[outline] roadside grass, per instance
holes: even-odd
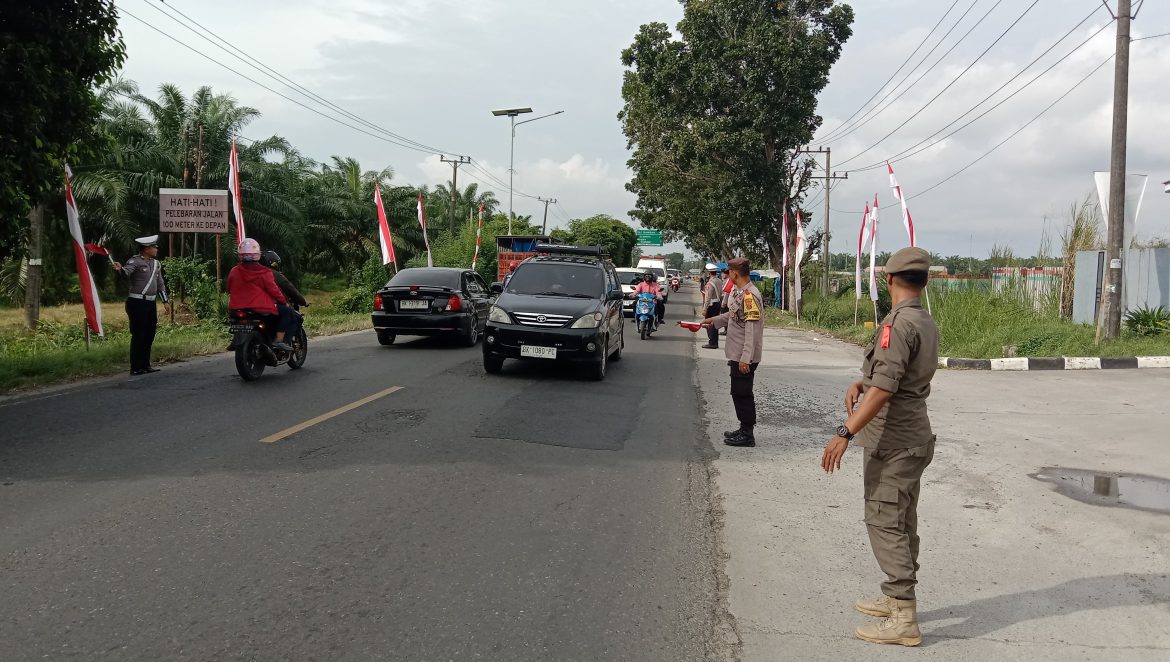
[[[1013,295],[974,290],[943,292],[932,290],[933,315],[940,329],[940,356],[971,358],[999,358],[1004,356],[1004,346],[1015,346],[1017,356],[1046,357],[1075,356],[1170,356],[1170,334],[1140,336],[1123,330],[1122,337],[1114,341],[1095,344],[1095,329],[1090,325],[1075,324],[1046,311],[1037,311],[1028,303]],[[825,298],[816,293],[807,293],[799,328],[814,330],[862,346],[872,338],[874,330],[864,328],[863,321],[873,319],[872,305],[868,299],[861,300],[859,325],[853,325],[854,300],[850,293],[843,296]],[[765,315],[768,326],[797,328],[795,315],[770,307]]]
[[[104,338],[91,338],[90,349],[86,351],[83,330],[84,312],[80,303],[43,309],[39,328],[33,333],[24,328],[22,309],[0,308],[0,393],[16,391],[89,377],[128,371],[130,334],[121,302],[103,304]],[[215,320],[199,322],[181,307],[179,316],[193,322],[171,324],[160,305],[158,330],[153,347],[153,358],[156,363],[169,363],[197,356],[224,352],[230,339],[225,324]],[[369,314],[339,312],[332,305],[333,292],[314,291],[305,294],[310,306],[305,312],[305,327],[311,338],[370,328]]]

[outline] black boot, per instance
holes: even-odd
[[[756,445],[753,432],[752,431],[738,430],[736,434],[724,440],[725,445],[740,447],[753,447]]]
[[[723,433],[724,439],[729,439],[739,435],[742,431],[739,427],[738,429],[726,431]]]

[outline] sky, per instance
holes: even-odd
[[[189,93],[205,84],[263,112],[243,137],[284,136],[305,155],[324,162],[332,155],[353,156],[368,170],[393,167],[398,184],[448,183],[452,170],[435,152],[472,155],[477,165],[459,168],[460,187],[477,179],[487,183],[507,209],[508,190],[485,175],[508,182],[509,132],[507,119],[492,116],[491,109],[531,106],[531,118],[560,110],[564,113],[516,128],[514,210],[541,220],[545,205],[527,195],[558,199],[549,209],[549,228],[564,227],[570,219],[605,213],[627,221],[635,197],[626,191],[628,150],[616,115],[622,106],[620,53],[644,22],[662,21],[672,26],[683,16],[678,0],[475,0],[244,0],[118,0],[128,57],[123,73],[149,95],[167,81]],[[813,145],[832,148],[832,171],[850,174],[831,189],[833,252],[852,252],[862,206],[878,194],[883,211],[882,250],[895,250],[906,243],[883,161],[890,158],[909,201],[921,245],[937,253],[985,256],[996,243],[1031,256],[1045,233],[1057,241],[1072,203],[1094,193],[1093,170],[1108,170],[1114,65],[1109,62],[1068,92],[1113,52],[1116,34],[1101,0],[855,0],[855,31],[819,100],[825,122]],[[1128,172],[1150,175],[1137,229],[1139,237],[1170,237],[1170,198],[1160,182],[1170,179],[1170,142],[1163,138],[1170,123],[1170,36],[1133,42],[1131,53]],[[351,114],[426,146],[411,150],[335,122],[361,126],[242,63],[202,38],[214,35]],[[1148,1],[1133,24],[1134,38],[1170,32],[1170,5]],[[1040,57],[1036,64],[953,127],[930,138]],[[1022,87],[1020,93],[950,137],[948,133]],[[158,8],[178,10],[202,26],[191,31]],[[821,215],[824,194],[813,190],[808,199]],[[1069,58],[1029,84],[1034,77],[1071,51]],[[920,144],[927,149],[902,159],[894,157]],[[233,68],[236,73],[193,52],[187,45]],[[853,124],[841,127],[875,93]],[[1018,134],[988,155],[989,150],[1018,130]],[[280,95],[318,109],[318,115]]]

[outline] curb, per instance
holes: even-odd
[[[982,359],[939,357],[939,368],[966,370],[1019,371],[1038,370],[1090,370],[1113,369],[1170,368],[1170,356],[1150,356],[1146,357],[1026,357]]]

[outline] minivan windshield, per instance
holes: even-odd
[[[604,275],[602,270],[595,266],[590,266],[549,262],[525,263],[514,272],[505,289],[510,294],[558,296],[585,298],[602,298],[604,294]]]

